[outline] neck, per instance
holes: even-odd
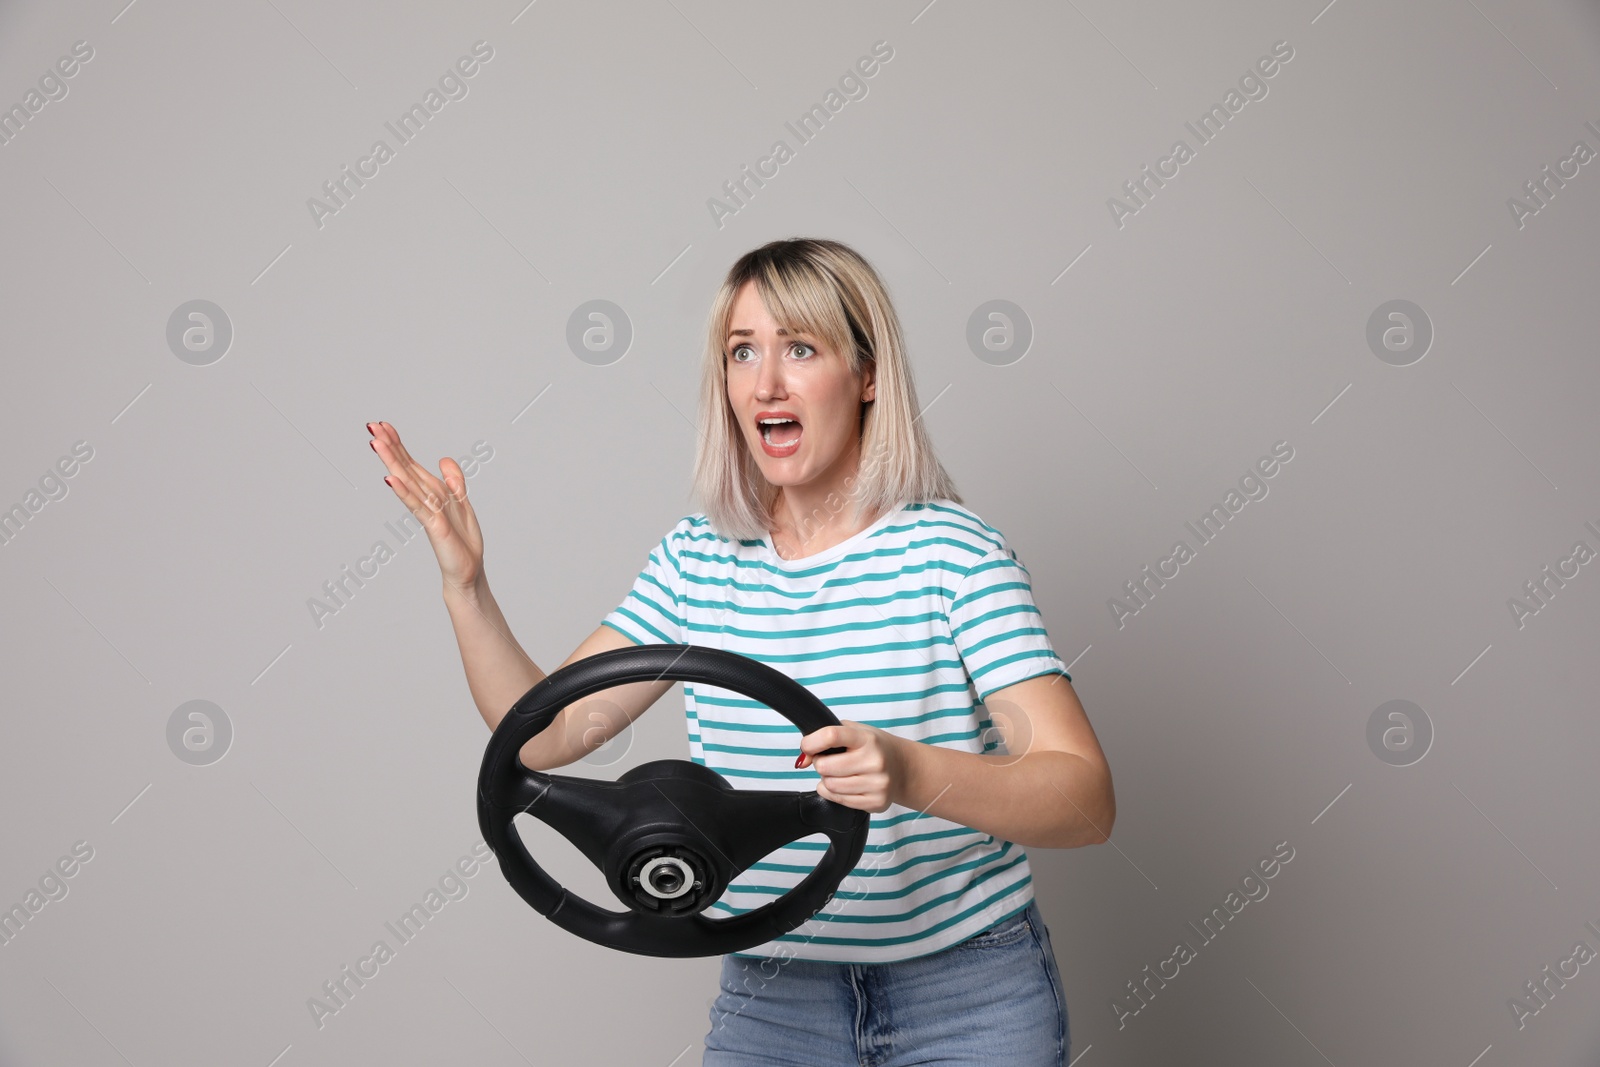
[[[783,487],[773,509],[773,529],[769,533],[774,549],[782,559],[801,558],[826,550],[860,532],[882,517],[881,509],[855,517],[855,496],[834,489],[816,490],[809,486]]]

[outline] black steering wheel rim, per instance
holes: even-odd
[[[667,678],[716,686],[749,696],[787,718],[804,735],[840,721],[815,695],[787,675],[748,657],[718,649],[682,644],[650,644],[604,651],[565,666],[530,688],[498,724],[484,752],[477,793],[479,827],[509,883],[527,903],[560,927],[597,944],[638,954],[681,958],[735,952],[770,941],[804,923],[831,900],[838,885],[860,859],[869,832],[869,813],[822,798],[815,792],[738,790],[710,767],[684,760],[657,760],[632,769],[612,783],[529,770],[518,759],[521,747],[548,726],[564,706],[618,684]],[[707,919],[702,913],[738,874],[777,846],[820,832],[828,836],[828,849],[813,871],[783,896],[743,914],[727,919]],[[599,907],[558,885],[527,851],[511,820],[520,811],[538,818],[564,835],[606,874],[609,886],[631,910],[617,913]]]

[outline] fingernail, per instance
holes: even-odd
[[[797,769],[803,768],[807,765],[809,758],[808,754],[802,752],[797,758],[794,765]]]
[[[376,451],[375,440],[369,440],[369,445],[375,453]]]
[[[369,422],[365,424],[370,434],[375,436],[375,432],[372,428],[374,423]]]
[[[386,485],[392,488],[392,484],[390,480],[390,477],[386,475],[383,480]]]

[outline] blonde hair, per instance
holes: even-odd
[[[870,361],[875,371],[875,398],[863,403],[860,424],[860,463],[848,492],[855,498],[854,520],[895,509],[906,503],[946,499],[961,504],[952,480],[941,464],[922,423],[899,322],[884,284],[870,264],[850,247],[833,240],[799,238],[773,241],[741,256],[730,269],[709,311],[700,393],[700,436],[695,463],[694,492],[715,532],[731,539],[759,539],[772,527],[779,488],[766,480],[746,444],[727,394],[725,352],[733,304],[742,285],[751,281],[773,319],[789,332],[806,331],[842,354],[852,375]]]

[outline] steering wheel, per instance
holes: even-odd
[[[746,695],[782,714],[805,735],[840,720],[801,684],[773,668],[742,655],[707,647],[677,644],[649,644],[600,652],[565,666],[536,684],[513,705],[492,734],[481,765],[477,799],[479,827],[510,884],[533,908],[569,932],[611,948],[643,955],[685,957],[732,953],[770,940],[799,926],[822,908],[862,855],[869,831],[869,814],[808,792],[736,789],[713,769],[687,760],[664,759],[639,765],[612,782],[542,773],[525,768],[518,756],[523,745],[551,723],[563,707],[595,692],[624,683],[671,678],[721,687]],[[709,919],[700,913],[722,895],[730,881],[775,848],[821,831],[829,838],[828,849],[814,870],[782,897],[733,918]],[[605,874],[607,884],[630,911],[606,911],[560,886],[529,854],[511,820],[522,811],[556,829]]]

